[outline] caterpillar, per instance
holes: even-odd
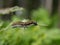
[[[11,25],[14,27],[25,27],[31,25],[35,25],[36,27],[37,23],[38,22],[32,21],[22,22],[18,21],[20,22],[15,22]]]

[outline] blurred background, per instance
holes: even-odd
[[[57,13],[56,17],[57,15],[59,19],[59,12],[60,8],[59,10],[60,6],[60,1],[58,0],[36,0],[38,1],[34,0],[0,0],[0,7],[1,11],[0,12],[4,12],[4,9],[9,10],[6,8],[10,8],[16,6],[21,7],[26,9],[25,13],[27,13],[24,15],[27,15],[23,17],[30,18],[31,18],[31,14],[32,16],[31,12],[34,10],[38,10],[39,8],[43,8],[47,10],[48,13],[49,11],[49,15],[51,19],[54,15],[55,17],[56,12]],[[6,15],[1,18],[5,19],[8,18],[7,19],[11,18],[11,15],[10,13],[7,18],[7,13]],[[58,24],[57,24],[58,26],[60,25]],[[14,12],[16,13],[15,10]],[[13,13],[12,15],[14,15]],[[5,16],[6,18],[4,18]],[[7,12],[8,12],[8,11],[7,10]],[[19,12],[19,11],[18,10],[18,12]],[[9,16],[9,15],[10,15],[10,16]]]
[[[0,0],[0,45],[60,45],[60,0]],[[20,27],[16,28],[12,28],[11,26],[13,22],[17,22],[22,20],[30,20],[28,21],[32,20],[36,21],[38,25],[36,26],[29,26],[25,29]]]

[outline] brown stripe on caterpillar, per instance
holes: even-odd
[[[17,27],[22,26],[20,27],[28,26],[34,24],[32,25],[37,25],[37,22],[30,20],[32,21],[22,22],[18,21],[20,22],[15,22],[11,25],[14,27]]]

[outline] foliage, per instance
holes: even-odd
[[[49,15],[50,16],[48,11],[47,10],[43,8],[39,8],[39,9],[33,11],[32,15],[32,19],[38,21],[40,25],[44,25],[42,26],[46,25],[46,26],[50,24],[51,23],[50,19]]]
[[[7,21],[3,22],[5,21],[0,21],[1,22],[0,25],[0,45],[60,45],[59,41],[60,43],[60,29],[52,27],[53,28],[47,29],[49,28],[45,26],[47,25],[48,27],[51,23],[51,19],[49,18],[49,14],[45,9],[41,8],[40,9],[33,11],[32,15],[32,19],[36,21],[37,21],[38,25],[36,26],[30,26],[25,28],[23,27],[12,28],[11,25],[13,22],[18,21],[18,19],[16,17],[12,18],[14,20],[11,22]],[[55,18],[54,19],[55,21]],[[55,24],[56,24],[56,23],[55,22]]]

